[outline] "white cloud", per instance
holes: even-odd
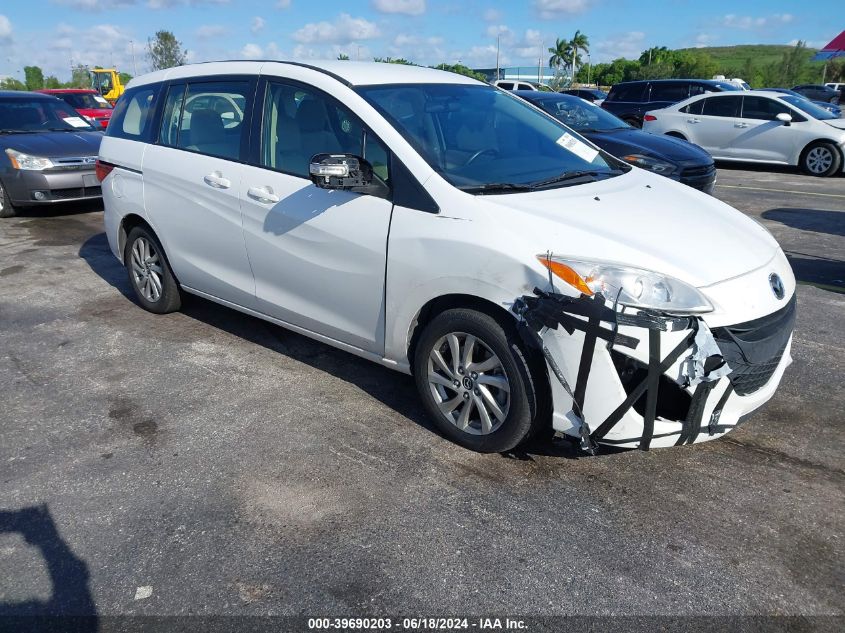
[[[372,5],[374,9],[382,13],[413,15],[422,15],[426,10],[426,0],[372,0]]]
[[[792,14],[785,13],[783,14],[775,14],[768,16],[755,17],[749,16],[742,16],[734,14],[728,14],[723,16],[719,22],[721,26],[746,30],[767,28],[791,23],[795,18]]]
[[[202,40],[215,38],[223,35],[227,32],[226,28],[220,25],[202,25],[196,29],[195,33],[196,37]]]
[[[264,29],[266,22],[263,18],[259,16],[254,16],[251,23],[250,29],[252,33],[257,33]]]
[[[349,46],[334,45],[330,47],[312,47],[301,44],[294,47],[292,54],[292,58],[298,60],[308,60],[335,59],[341,54],[348,55],[351,60],[355,60],[359,59],[365,61],[371,60],[373,56],[372,52],[368,47],[355,45]]]
[[[240,50],[240,56],[247,59],[259,59],[264,57],[264,51],[261,46],[253,43],[248,43]]]
[[[591,49],[593,62],[600,61],[609,61],[621,57],[632,59],[637,59],[646,47],[645,38],[645,33],[638,31],[631,31],[625,33],[617,34],[607,39],[597,42]]]
[[[290,7],[291,5],[291,0],[278,0],[275,5],[277,9],[286,9]]]
[[[693,46],[695,48],[701,48],[711,46],[719,39],[719,35],[713,35],[705,33],[699,33],[695,38]]]
[[[12,37],[12,25],[9,19],[4,15],[0,13],[0,44],[11,41]]]
[[[533,5],[543,19],[552,19],[567,15],[581,14],[591,7],[593,0],[535,0]]]
[[[295,41],[306,44],[315,43],[332,43],[347,44],[353,41],[371,39],[381,36],[377,25],[362,18],[354,18],[343,12],[332,23],[324,21],[315,23],[309,23],[293,33],[292,37]]]
[[[483,19],[488,22],[496,22],[501,20],[502,16],[502,12],[493,8],[489,8],[485,10],[483,15]]]

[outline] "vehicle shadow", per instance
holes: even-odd
[[[102,200],[89,200],[91,201],[73,202],[65,202],[48,205],[38,206],[21,207],[16,209],[15,217],[24,218],[41,218],[66,217],[104,210]]]
[[[400,415],[432,433],[440,435],[421,404],[413,378],[314,340],[258,318],[247,315],[196,296],[185,294],[181,314],[320,370],[356,386]],[[123,268],[110,252],[105,234],[101,233],[87,239],[79,249],[79,256],[85,260],[93,271],[132,302],[137,303]],[[576,459],[585,456],[576,445],[566,441],[551,441],[547,436],[504,455],[510,458],[527,459],[539,455]],[[610,454],[626,450],[602,448],[601,454]]]
[[[801,168],[794,166],[771,164],[753,163],[749,163],[734,161],[726,161],[716,160],[716,165],[719,170],[736,171],[759,172],[775,173],[806,176],[808,178],[815,178],[806,174]],[[823,182],[831,179],[841,178],[845,177],[845,173],[841,172],[833,176],[826,178],[818,179]]]
[[[776,208],[765,211],[760,215],[765,219],[772,220],[793,228],[801,230],[840,236],[845,236],[845,210],[839,211],[822,210],[798,208]]]
[[[830,258],[813,256],[808,254],[784,251],[792,268],[797,281],[836,293],[845,294],[845,261]]]
[[[27,544],[39,550],[44,562],[52,586],[51,597],[47,600],[30,600],[22,602],[12,602],[0,601],[0,629],[20,632],[67,631],[85,633],[99,631],[99,619],[95,603],[89,588],[89,573],[87,564],[75,555],[59,533],[47,505],[24,507],[18,510],[0,510],[0,534],[20,534]]]

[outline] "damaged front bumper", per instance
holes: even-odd
[[[739,324],[710,329],[701,316],[679,316],[612,305],[600,295],[575,297],[535,290],[535,295],[520,297],[514,305],[523,339],[546,357],[554,403],[553,424],[555,430],[580,439],[582,449],[592,453],[601,444],[643,449],[688,444],[715,439],[734,428],[746,415],[770,399],[791,359],[790,351],[795,315],[795,296],[783,308],[763,318]]]

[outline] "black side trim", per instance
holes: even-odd
[[[140,170],[136,169],[127,167],[127,166],[116,163],[112,163],[107,161],[99,160],[101,164],[110,166],[114,168],[118,168],[126,171],[142,175],[144,173]]]
[[[405,165],[391,151],[391,185],[393,189],[393,204],[430,213],[437,214],[440,210],[436,202],[411,173]]]

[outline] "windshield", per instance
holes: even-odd
[[[58,97],[67,103],[72,107],[78,109],[111,109],[112,106],[100,95],[92,93],[64,93],[53,95]]]
[[[456,84],[409,84],[358,87],[358,92],[392,124],[434,169],[453,185],[466,190],[481,189],[518,190],[533,186],[564,186],[588,180],[614,176],[622,172],[624,164],[596,150],[582,138],[555,120],[540,113],[519,98],[488,85]],[[574,178],[559,179],[568,173]]]
[[[782,100],[816,119],[823,120],[838,119],[836,115],[806,99],[795,97],[788,95],[783,95],[778,98]]]
[[[568,97],[559,95],[553,98],[535,99],[528,99],[533,103],[556,118],[569,127],[580,132],[602,131],[620,129],[631,129],[632,127],[624,121],[599,107],[578,97]]]
[[[19,132],[68,131],[91,131],[95,129],[73,109],[61,100],[50,98],[15,98],[0,98],[0,132],[6,133]]]

